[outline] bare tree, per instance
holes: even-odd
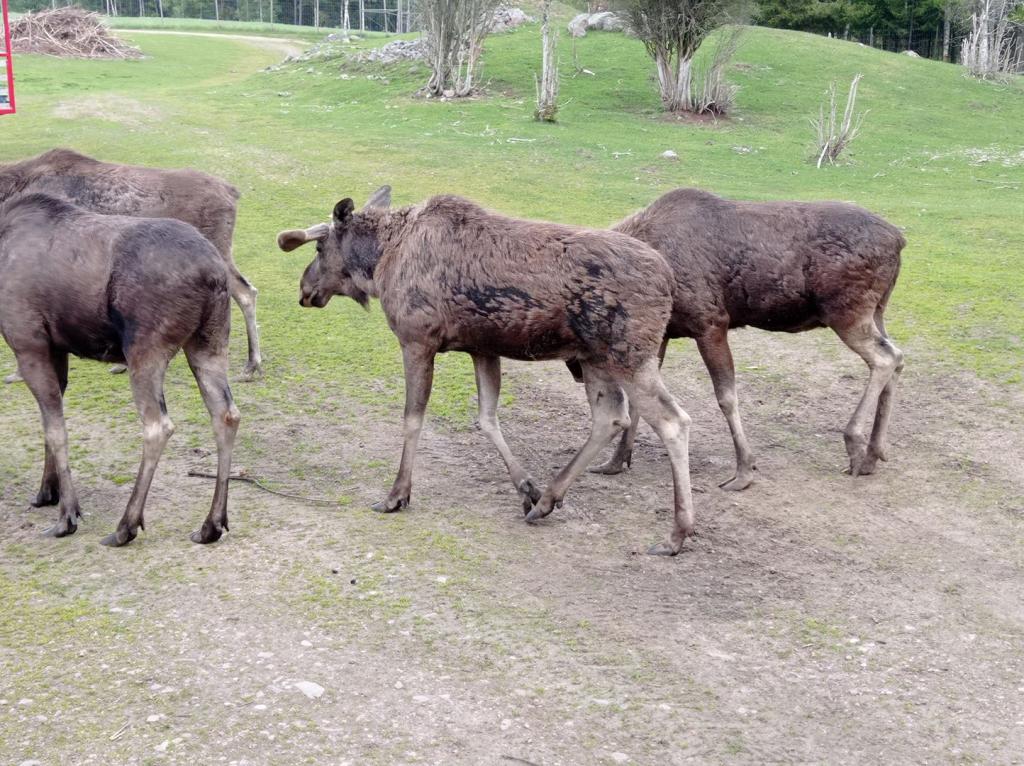
[[[858,134],[867,112],[855,116],[855,105],[859,83],[862,78],[862,74],[856,74],[851,83],[845,108],[841,121],[837,117],[837,105],[836,82],[831,82],[829,92],[828,112],[823,104],[819,109],[818,119],[811,119],[811,124],[815,129],[817,137],[817,148],[816,152],[818,169],[826,161],[831,165]]]
[[[1021,32],[1021,25],[1011,19],[1011,14],[1024,4],[1024,0],[976,0],[971,17],[971,31],[963,41],[962,62],[974,76],[985,78],[1001,78],[1008,74],[1020,71],[1024,65],[1024,43]]]
[[[537,90],[537,109],[534,117],[539,121],[555,122],[558,108],[557,100],[559,88],[559,78],[557,54],[558,35],[557,30],[551,28],[550,19],[550,12],[551,0],[543,0],[541,8],[542,16],[542,68],[541,75],[536,84]]]
[[[734,0],[619,0],[619,5],[629,20],[629,25],[643,42],[648,52],[656,63],[662,102],[666,110],[673,112],[698,112],[698,103],[693,94],[693,59],[704,40],[711,32],[729,21],[731,10],[738,6]]]
[[[436,96],[463,97],[471,94],[478,75],[483,42],[491,26],[494,13],[502,0],[424,0],[419,6],[427,47],[427,61],[432,73],[425,89],[428,95]]]

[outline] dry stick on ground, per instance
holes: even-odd
[[[342,504],[332,500],[325,500],[317,498],[305,498],[300,495],[292,495],[274,490],[251,476],[246,476],[240,473],[233,473],[227,477],[227,481],[244,481],[248,484],[252,485],[266,493],[290,500],[297,500],[314,505],[324,505],[337,506]],[[216,474],[199,471],[188,471],[188,475],[194,478],[217,478]]]
[[[837,122],[836,83],[832,82],[829,88],[829,110],[826,116],[824,104],[819,108],[819,117],[810,121],[817,134],[817,165],[818,169],[826,159],[831,165],[857,135],[867,112],[858,114],[854,124],[854,112],[858,86],[863,75],[857,74],[852,80],[845,109],[841,122]]]

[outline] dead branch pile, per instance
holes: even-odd
[[[71,6],[28,13],[11,24],[12,47],[15,52],[32,53],[68,58],[109,59],[130,59],[142,57],[140,51],[116,38],[102,22],[100,15],[77,6]]]

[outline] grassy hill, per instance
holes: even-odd
[[[231,179],[244,193],[236,243],[237,261],[261,290],[261,317],[271,372],[266,393],[286,403],[292,382],[329,376],[357,387],[374,380],[368,399],[389,404],[401,395],[400,359],[381,316],[337,300],[326,313],[298,310],[293,299],[307,253],[281,256],[272,245],[276,230],[321,220],[342,195],[363,199],[379,184],[393,184],[398,204],[441,192],[457,192],[512,214],[604,227],[677,185],[693,185],[743,199],[844,199],[880,212],[906,230],[905,266],[890,311],[890,327],[914,357],[966,366],[995,381],[1020,384],[1024,329],[1024,202],[1020,126],[1024,121],[1024,89],[1019,82],[992,85],[967,78],[960,67],[876,51],[851,43],[784,31],[750,28],[728,76],[741,86],[736,111],[726,120],[697,124],[666,117],[659,109],[651,64],[639,42],[617,34],[593,33],[576,42],[579,63],[593,74],[574,73],[570,39],[562,35],[563,109],[555,126],[532,121],[533,74],[538,64],[538,27],[533,25],[488,40],[484,64],[485,93],[474,99],[442,103],[413,97],[426,75],[424,66],[406,63],[386,68],[329,61],[294,64],[264,73],[282,54],[237,39],[122,33],[144,48],[148,58],[133,62],[66,61],[19,55],[17,63],[20,114],[0,120],[0,161],[25,157],[59,144],[123,162],[203,168]],[[858,105],[869,112],[861,135],[839,167],[814,168],[810,119],[832,79],[844,86],[858,72],[865,74]],[[466,423],[472,378],[467,361],[454,356],[442,365],[434,411]],[[678,152],[679,162],[660,159],[666,148]],[[302,342],[313,334],[325,340],[312,346]],[[236,322],[236,345],[242,345],[241,323]],[[100,391],[117,384],[97,380]],[[4,349],[0,365],[12,363]]]

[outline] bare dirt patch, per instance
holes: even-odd
[[[162,110],[151,104],[146,104],[138,100],[114,94],[103,94],[84,99],[59,102],[53,109],[53,116],[64,119],[94,118],[131,126],[141,126],[148,125],[164,117]]]
[[[922,361],[911,347],[892,434],[892,458],[874,477],[845,477],[841,430],[864,386],[864,366],[826,332],[795,337],[734,333],[745,424],[759,458],[759,481],[743,494],[716,489],[732,468],[731,441],[692,343],[672,343],[665,377],[694,419],[691,453],[700,534],[676,559],[651,559],[640,552],[668,533],[671,490],[667,460],[653,434],[643,426],[632,470],[620,477],[586,475],[544,525],[526,527],[504,469],[483,434],[430,424],[422,440],[411,510],[383,517],[366,509],[387,490],[400,450],[400,412],[380,419],[328,387],[295,393],[310,400],[309,414],[295,419],[261,405],[258,384],[236,390],[245,417],[237,464],[284,487],[340,501],[336,510],[285,501],[238,484],[232,488],[232,532],[214,547],[193,546],[185,537],[204,514],[212,488],[183,474],[213,464],[193,443],[213,444],[205,423],[181,423],[154,484],[146,532],[126,550],[101,549],[97,540],[115,525],[131,487],[102,478],[114,466],[135,470],[134,422],[88,429],[71,422],[85,521],[75,537],[59,542],[40,538],[54,511],[26,508],[41,458],[36,444],[15,445],[32,471],[7,478],[0,500],[0,601],[7,615],[0,638],[0,760],[87,763],[305,762],[380,763],[794,763],[1019,762],[1024,748],[1024,601],[1024,467],[1020,397]],[[508,365],[518,399],[501,413],[509,444],[543,480],[584,440],[587,428],[585,397],[561,365]],[[23,432],[37,415],[28,405],[3,431]],[[325,688],[315,700],[299,690],[299,680]]]

